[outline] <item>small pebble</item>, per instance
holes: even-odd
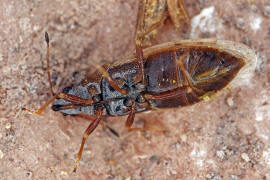
[[[87,150],[86,153],[90,155],[92,153],[91,150]]]
[[[233,97],[229,97],[228,99],[227,97],[227,103],[231,108],[234,104]]]
[[[265,5],[267,6],[264,6],[264,9],[263,14],[268,17],[270,17],[270,6],[269,5]]]
[[[159,160],[160,159],[156,156],[154,155],[150,157],[150,161],[153,162],[158,162]]]
[[[6,129],[10,129],[11,127],[11,123],[7,123],[5,126]]]
[[[4,155],[2,151],[0,149],[0,159],[2,159]]]
[[[61,171],[61,175],[63,176],[67,176],[68,175],[66,171]]]
[[[182,134],[184,135],[180,135],[182,136],[180,137],[182,141],[182,142],[186,142],[187,140],[187,135],[186,134]]]
[[[250,160],[249,156],[245,153],[242,153],[241,156],[241,158],[247,162],[251,161]]]
[[[238,180],[239,178],[235,175],[231,175],[231,179],[234,180]]]
[[[216,154],[218,158],[223,159],[224,159],[225,154],[224,151],[217,151]]]

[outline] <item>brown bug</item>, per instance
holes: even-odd
[[[98,67],[98,70],[84,79],[81,84],[75,87],[66,87],[62,92],[55,95],[37,111],[32,111],[24,109],[30,112],[40,114],[49,104],[53,103],[52,110],[59,111],[65,115],[80,116],[92,121],[85,131],[83,136],[74,171],[76,171],[78,163],[81,158],[84,145],[87,138],[95,129],[100,123],[104,125],[103,116],[119,116],[128,115],[125,127],[130,131],[136,113],[162,108],[173,108],[191,105],[201,101],[206,97],[210,96],[221,90],[229,84],[233,79],[242,77],[253,68],[256,62],[256,56],[247,46],[230,41],[218,40],[185,40],[160,44],[142,50],[142,44],[143,36],[136,36],[136,54],[124,60]],[[146,34],[151,31],[144,27],[138,28],[144,18],[139,17],[136,29]],[[49,38],[46,32],[45,37],[47,44],[47,62],[49,68]],[[48,70],[48,74],[51,88],[50,74]],[[141,1],[143,6],[146,6],[145,1]],[[139,14],[143,12],[141,7]],[[172,1],[166,0],[167,3]],[[52,87],[51,91],[53,95]]]

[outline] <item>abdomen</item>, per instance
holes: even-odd
[[[146,88],[146,93],[156,95],[160,95],[168,93],[173,93],[179,88],[189,86],[188,82],[182,69],[179,67],[178,60],[188,49],[183,49],[179,50],[171,50],[155,54],[156,55],[151,55],[146,59],[145,68],[146,79],[147,83]],[[157,100],[152,100],[152,105],[159,108],[170,108],[190,105],[200,101],[198,93],[194,91],[192,92],[186,93],[179,95],[179,94],[169,98]]]

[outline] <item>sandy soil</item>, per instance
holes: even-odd
[[[40,116],[22,112],[20,108],[25,107],[32,109],[40,107],[50,96],[46,71],[44,32],[48,30],[51,40],[51,67],[54,89],[58,92],[67,85],[78,82],[89,69],[91,61],[101,63],[118,60],[134,52],[133,41],[137,10],[137,0],[85,0],[69,1],[61,0],[33,1],[2,0],[0,4],[0,122],[0,180],[19,179],[113,179],[117,180],[142,179],[148,180],[181,179],[270,179],[270,60],[270,3],[266,0],[215,0],[183,0],[191,19],[191,26],[175,30],[168,20],[159,32],[155,43],[191,38],[211,38],[226,39],[244,43],[254,50],[258,56],[257,68],[249,84],[224,91],[212,100],[190,107],[137,115],[134,126],[141,126],[145,123],[152,124],[168,129],[165,134],[153,131],[127,133],[124,128],[125,117],[108,118],[108,124],[120,134],[122,138],[117,138],[113,134],[98,127],[88,140],[77,173],[72,173],[83,132],[90,122],[72,117],[66,117],[47,108]],[[198,22],[195,17],[206,15]]]

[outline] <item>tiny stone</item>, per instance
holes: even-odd
[[[4,155],[2,151],[0,149],[0,159],[2,159]]]
[[[11,123],[7,123],[5,127],[6,129],[10,129],[11,127]]]
[[[224,159],[225,154],[224,151],[217,151],[216,154],[218,158],[223,159]]]
[[[227,100],[227,103],[231,108],[234,104],[233,97],[229,97]]]
[[[212,172],[206,175],[206,179],[208,179],[211,180],[209,179],[214,180],[222,180],[222,179],[219,174],[216,173],[216,172]]]
[[[263,14],[268,17],[270,17],[270,6],[268,5],[269,6],[265,6],[264,9]]]
[[[26,177],[30,179],[31,177],[32,179],[32,174],[34,174],[30,171],[26,171]]]
[[[245,30],[245,22],[243,18],[237,18],[235,22],[236,29],[237,28],[240,30]]]
[[[187,140],[187,136],[188,135],[184,134],[180,137],[183,142],[186,142]]]
[[[245,153],[242,153],[241,156],[241,158],[247,162],[251,161],[250,160],[249,156]]]
[[[0,52],[0,61],[3,61],[3,56]]]
[[[115,177],[115,175],[111,174],[109,174],[108,177],[108,179],[114,179]]]
[[[231,179],[234,180],[238,180],[238,177],[235,175],[231,175]]]
[[[63,176],[67,176],[68,175],[66,171],[61,171],[61,175]]]
[[[156,162],[160,160],[159,159],[157,156],[154,155],[150,157],[150,161],[152,162]]]

